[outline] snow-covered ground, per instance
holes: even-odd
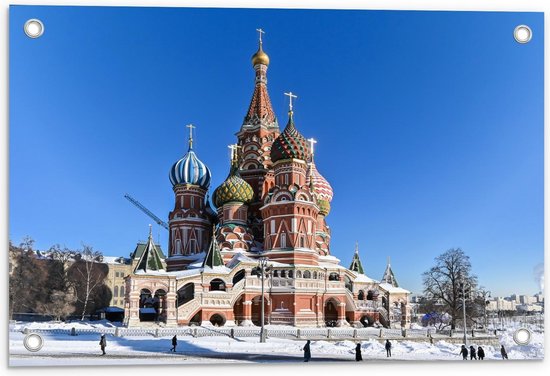
[[[304,340],[269,338],[266,343],[260,343],[257,337],[240,338],[232,339],[228,337],[202,337],[178,336],[177,354],[170,352],[171,336],[161,337],[146,336],[116,337],[108,334],[107,355],[102,356],[99,347],[99,334],[89,333],[72,336],[63,333],[41,334],[45,343],[40,351],[31,353],[23,345],[25,334],[13,331],[9,335],[10,355],[9,363],[13,366],[66,365],[100,365],[170,364],[233,363],[302,362]],[[403,341],[393,341],[392,360],[460,360],[460,345],[442,341],[434,342]],[[312,361],[354,361],[356,342],[347,340],[341,341],[328,341],[320,340],[311,342]],[[510,359],[544,359],[544,333],[532,331],[532,342],[526,346],[517,345],[513,340],[513,330],[500,333],[500,341],[506,348]],[[46,322],[48,323],[19,323],[10,327],[19,330],[25,327],[32,329],[46,328],[51,329],[83,329],[113,327],[109,322],[75,323],[66,324]],[[383,344],[374,339],[361,341],[362,354],[365,361],[373,360],[388,361]],[[486,354],[486,360],[501,360],[500,347],[483,346]]]

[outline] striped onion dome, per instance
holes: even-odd
[[[234,163],[228,176],[224,182],[214,191],[213,198],[214,203],[218,208],[229,202],[240,202],[248,204],[252,201],[254,194],[252,187],[240,176],[236,163]]]
[[[204,189],[208,189],[211,181],[211,173],[208,167],[200,160],[190,146],[188,152],[172,166],[169,177],[172,185],[184,184],[197,185]]]
[[[308,168],[306,180],[306,185],[312,185],[314,191],[318,199],[327,201],[331,203],[333,196],[333,190],[331,186],[328,182],[318,171],[316,167],[314,162],[311,162]]]
[[[309,152],[307,141],[298,131],[294,125],[292,110],[289,113],[289,120],[284,130],[272,144],[271,155],[271,160],[274,162],[285,159],[296,159],[307,160]]]

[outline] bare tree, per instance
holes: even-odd
[[[450,249],[439,256],[435,258],[436,265],[423,273],[424,294],[426,299],[438,307],[441,313],[448,313],[451,317],[451,329],[455,329],[457,321],[462,316],[462,292],[461,283],[464,283],[466,290],[474,291],[477,283],[477,277],[471,274],[471,264],[468,256],[459,248],[455,249]],[[467,306],[467,310],[472,314],[472,307]]]
[[[86,314],[96,308],[94,302],[94,297],[103,285],[105,279],[107,275],[106,264],[101,264],[102,258],[101,252],[93,250],[91,246],[84,245],[82,250],[76,254],[76,261],[69,267],[68,274],[69,279],[73,285],[76,297],[76,305],[81,311],[81,320],[84,320]]]

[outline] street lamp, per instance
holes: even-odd
[[[469,292],[465,285],[465,283],[463,279],[459,286],[461,291],[462,304],[463,314],[463,338],[465,346],[467,346],[467,328],[466,307],[466,293]]]
[[[264,322],[265,317],[264,308],[265,303],[264,292],[264,282],[266,275],[270,272],[271,268],[267,266],[268,259],[265,257],[259,257],[259,262],[257,267],[253,268],[252,273],[254,274],[259,278],[261,278],[261,314],[260,321],[261,325],[260,336],[260,342],[265,344],[266,340]]]
[[[487,306],[490,302],[490,301],[486,299],[491,297],[491,291],[481,289],[479,292],[479,296],[482,298],[483,298],[484,318],[484,327],[486,331],[488,326],[487,313]]]

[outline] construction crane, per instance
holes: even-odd
[[[127,199],[138,208],[151,218],[159,225],[163,227],[167,230],[169,229],[168,224],[162,220],[145,207],[138,201],[132,197],[128,194],[123,195]]]

